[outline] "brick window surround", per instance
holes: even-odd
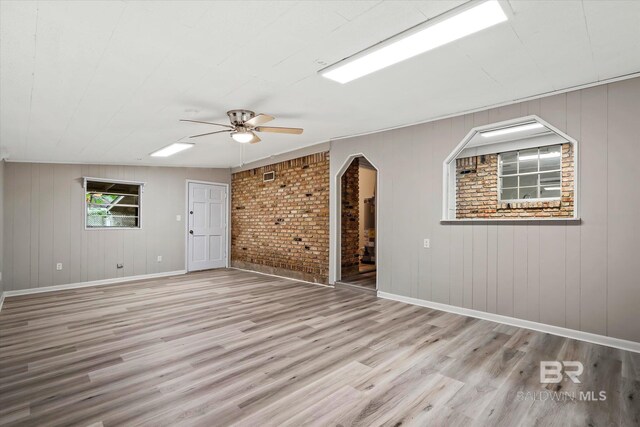
[[[574,152],[573,145],[565,142],[562,146],[562,167],[561,197],[557,200],[521,202],[499,202],[498,195],[498,154],[491,154],[461,158],[456,159],[456,219],[531,218],[572,218],[574,214]]]

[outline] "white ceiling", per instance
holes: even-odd
[[[308,1],[293,2],[109,1],[30,2],[22,1],[0,1],[0,151],[9,160],[228,167],[342,136],[412,123],[640,71],[640,1],[511,1],[502,4],[512,14],[509,21],[342,86],[317,75],[317,70],[464,2],[460,1]],[[205,125],[178,123],[179,118],[225,121],[227,109],[244,108],[277,116],[272,125],[304,127],[302,136],[262,134],[263,143],[241,147],[224,134],[196,139],[197,147],[166,159],[148,157],[150,152],[190,135],[215,130]]]

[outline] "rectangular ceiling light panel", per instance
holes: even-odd
[[[190,143],[174,143],[170,145],[151,153],[151,157],[168,157],[177,153],[193,147],[196,144]]]
[[[540,129],[545,127],[542,124],[536,122],[532,123],[529,123],[507,127],[505,128],[493,130],[488,131],[480,132],[481,136],[488,138],[493,137],[531,130]]]
[[[507,20],[506,16],[499,3],[495,0],[480,2],[471,2],[395,36],[320,71],[322,76],[343,84],[423,53],[487,28]]]

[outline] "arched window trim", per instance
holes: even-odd
[[[524,221],[580,221],[579,210],[580,206],[579,183],[579,158],[578,141],[536,115],[529,115],[514,119],[493,123],[472,128],[462,140],[443,162],[443,169],[442,192],[443,196],[442,207],[442,217],[441,222],[451,223],[458,222],[475,222]],[[574,161],[574,206],[573,217],[569,218],[563,218],[559,217],[551,218],[539,218],[535,219],[527,218],[494,218],[456,219],[455,202],[455,161],[459,154],[462,152],[477,133],[499,128],[511,126],[532,121],[536,121],[559,135],[573,145]]]

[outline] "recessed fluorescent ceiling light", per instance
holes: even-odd
[[[196,144],[190,143],[181,143],[177,142],[179,143],[174,143],[170,145],[151,153],[151,157],[167,157],[177,153],[193,147]]]
[[[481,132],[482,137],[492,137],[497,136],[530,130],[538,129],[544,127],[542,124],[536,122],[530,123],[519,125],[512,126],[500,129]]]
[[[505,21],[507,17],[499,4],[496,0],[491,0],[480,3],[473,1],[408,30],[369,48],[353,56],[319,71],[322,76],[343,84],[433,49]]]

